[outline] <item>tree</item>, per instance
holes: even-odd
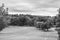
[[[0,31],[4,29],[4,28],[8,26],[5,21],[2,20],[4,20],[3,17],[0,17]]]

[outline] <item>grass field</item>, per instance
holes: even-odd
[[[36,27],[22,27],[10,26],[10,27],[3,29],[0,33],[0,40],[57,40],[58,38],[57,30],[56,32],[54,29],[50,29],[50,31],[48,32],[44,32],[35,28]]]

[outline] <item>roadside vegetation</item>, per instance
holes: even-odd
[[[10,15],[8,14],[7,16],[3,16],[3,18],[1,19],[0,20],[3,20],[0,22],[1,24],[3,23],[4,25],[6,25],[6,26],[3,26],[2,30],[5,27],[7,26],[21,26],[22,27],[22,26],[27,26],[27,27],[29,26],[32,27],[32,26],[42,30],[41,29],[45,31],[48,31],[50,28],[55,27],[54,25],[56,25],[56,24],[59,19],[57,18],[57,22],[55,17],[51,17],[51,16],[34,16],[34,15],[23,15],[23,14],[20,14],[20,15]],[[57,26],[58,26],[58,23]],[[3,21],[3,22],[2,22]],[[2,22],[2,23],[1,22]],[[60,23],[59,24],[60,24]]]
[[[58,17],[56,16],[53,17],[49,16],[39,16],[31,15],[25,14],[27,15],[22,14],[18,15],[12,15],[8,14],[8,12],[0,10],[1,11],[0,14],[0,30],[4,29],[5,27],[12,26],[30,26],[31,28],[31,26],[41,29],[45,31],[45,30],[48,31],[48,29],[52,28],[53,27],[60,27],[60,15],[58,13]],[[3,7],[3,6],[2,4],[2,9],[5,10]],[[8,9],[9,8],[5,9],[8,10]]]

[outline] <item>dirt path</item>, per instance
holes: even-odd
[[[56,31],[46,32],[40,31],[33,27],[10,27],[8,28],[7,28],[0,32],[0,40],[57,40],[58,39],[58,35]]]

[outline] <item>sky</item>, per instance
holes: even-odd
[[[31,13],[32,11],[32,14],[37,15],[42,15],[40,14],[45,15],[43,14],[48,15],[56,15],[57,13],[58,8],[60,8],[60,0],[0,0],[0,6],[2,2],[3,3],[5,4],[5,7],[8,7],[10,12],[22,12],[27,13],[25,12]]]

